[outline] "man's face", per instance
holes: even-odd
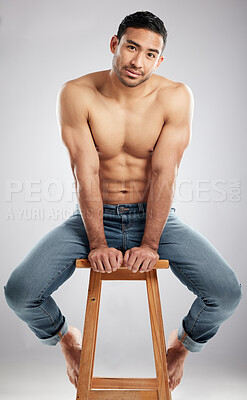
[[[119,44],[116,36],[113,37],[111,41],[111,49],[114,54],[112,63],[112,67],[122,84],[129,87],[135,87],[146,81],[158,67],[164,58],[161,54],[163,45],[163,39],[161,35],[146,29],[128,28],[122,37]]]

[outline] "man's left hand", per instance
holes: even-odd
[[[125,252],[123,261],[123,265],[133,272],[136,273],[138,270],[143,273],[143,272],[147,272],[151,271],[154,266],[155,265],[159,258],[159,254],[153,249],[147,245],[142,245],[139,247],[134,247],[130,249]]]

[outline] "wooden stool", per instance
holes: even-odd
[[[122,266],[116,271],[111,273],[106,273],[94,272],[91,267],[90,262],[86,259],[78,259],[76,262],[76,268],[91,268],[89,284],[83,336],[82,349],[76,400],[83,400],[171,400],[171,394],[169,390],[166,359],[166,351],[164,330],[157,275],[157,269],[169,268],[169,260],[159,260],[151,271],[142,273],[138,271],[135,273]],[[155,359],[156,374],[156,378],[113,378],[93,377],[93,373],[97,331],[101,292],[102,280],[145,280],[147,289],[154,355]]]

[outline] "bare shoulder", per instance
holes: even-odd
[[[58,106],[59,106],[68,110],[73,108],[75,112],[76,110],[82,112],[85,117],[87,117],[90,106],[93,102],[97,93],[97,88],[100,82],[104,79],[104,75],[107,71],[100,71],[98,72],[90,73],[75,79],[65,82],[60,88],[58,92]]]
[[[191,89],[187,84],[169,79],[160,75],[154,74],[155,78],[159,87],[158,92],[159,97],[165,99],[173,100],[177,101],[179,99],[186,101],[186,99],[190,99],[193,98],[193,94]]]
[[[170,119],[174,115],[177,119],[178,115],[183,115],[188,117],[186,118],[192,118],[193,114],[194,106],[194,100],[193,93],[190,87],[186,84],[181,82],[177,82],[169,79],[162,76],[156,75],[156,77],[159,87],[157,96],[160,104],[163,104],[166,111],[166,121]]]
[[[104,71],[99,71],[90,73],[69,81],[65,83],[62,87],[71,88],[70,90],[78,91],[78,93],[87,91],[87,94],[91,94],[96,93],[98,86],[103,82],[109,72],[106,70]]]

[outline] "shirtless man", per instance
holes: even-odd
[[[221,323],[233,313],[241,298],[241,285],[232,269],[207,239],[181,221],[175,214],[175,208],[171,207],[175,189],[175,183],[182,156],[190,141],[193,112],[193,94],[185,84],[167,79],[154,73],[164,59],[163,52],[166,42],[167,33],[162,21],[152,13],[141,11],[126,17],[119,26],[118,33],[111,38],[110,47],[113,57],[112,69],[89,74],[68,82],[61,88],[58,98],[58,112],[62,138],[68,150],[77,190],[78,203],[76,211],[67,221],[46,235],[13,272],[5,288],[7,302],[17,315],[24,320],[44,344],[54,345],[59,342],[66,361],[69,379],[77,388],[77,383],[82,340],[80,331],[68,324],[50,295],[75,271],[75,258],[88,258],[94,271],[110,273],[117,270],[123,263],[129,270],[147,272],[151,270],[159,258],[169,259],[171,270],[197,297],[188,314],[177,329],[170,334],[167,346],[167,361],[170,391],[174,389],[181,381],[185,359],[190,351],[201,351],[207,341],[215,335]],[[24,276],[28,276],[32,287],[25,281]]]

